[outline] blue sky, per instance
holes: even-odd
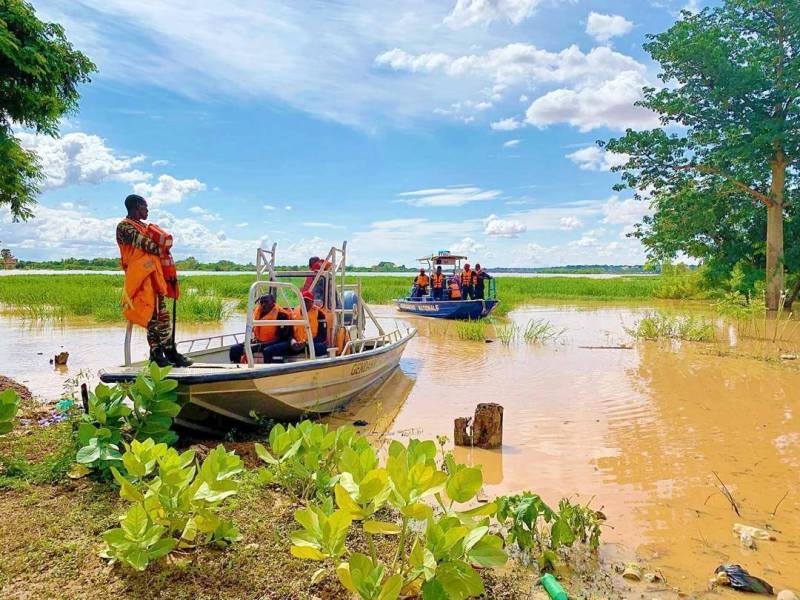
[[[605,155],[593,145],[630,127],[656,126],[655,116],[633,106],[643,85],[655,83],[658,70],[641,49],[646,34],[667,29],[681,8],[696,10],[701,3],[683,0],[413,0],[405,1],[121,0],[42,0],[32,2],[42,18],[63,23],[71,40],[97,63],[99,71],[82,91],[80,112],[66,119],[58,141],[19,131],[24,144],[39,154],[48,175],[33,222],[17,225],[0,212],[0,239],[23,258],[115,256],[113,233],[125,195],[135,190],[151,200],[151,218],[176,234],[176,257],[193,255],[203,260],[252,260],[258,244],[278,242],[279,263],[298,263],[348,238],[353,262],[366,265],[385,259],[408,263],[427,252],[448,247],[493,266],[543,266],[582,263],[640,263],[645,256],[639,243],[623,236],[649,207],[611,189],[618,177],[607,170],[619,157]]]

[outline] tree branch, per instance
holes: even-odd
[[[703,165],[689,164],[691,165],[676,166],[672,168],[683,171],[695,170],[701,173],[718,175],[726,180],[742,191],[747,193],[754,198],[762,202],[765,206],[769,207],[775,204],[773,200],[767,195],[758,191],[753,189],[744,183],[736,179],[732,176],[717,168],[707,165]]]

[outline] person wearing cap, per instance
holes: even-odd
[[[324,272],[331,269],[333,266],[329,261],[321,259],[317,256],[312,256],[308,262],[309,271],[311,271],[311,275],[307,276],[301,291],[310,290],[313,282],[317,274],[321,269]],[[312,292],[316,301],[324,302],[325,286],[325,281],[321,277]]]
[[[414,282],[414,297],[419,298],[426,296],[428,292],[428,287],[430,280],[426,273],[424,268],[420,268],[419,274],[415,277]]]
[[[314,296],[308,289],[301,292],[301,299],[305,306],[308,317],[316,357],[321,357],[327,355],[328,323],[329,315],[324,308],[315,304]],[[293,338],[290,344],[290,351],[294,354],[301,354],[307,347],[308,338],[305,325],[298,324],[293,326]],[[293,312],[292,320],[303,320],[302,306],[298,306]]]
[[[461,295],[464,300],[468,300],[474,297],[473,278],[473,272],[470,267],[470,263],[465,263],[464,267],[461,274]]]
[[[482,269],[480,264],[476,263],[472,278],[473,284],[473,299],[484,299],[485,287],[485,280],[492,279],[491,275]]]
[[[254,325],[253,330],[253,336],[252,351],[263,353],[264,363],[272,363],[276,357],[285,355],[289,349],[289,342],[292,332],[292,328],[288,326],[274,325]],[[273,294],[268,293],[260,297],[253,313],[253,321],[265,320],[274,321],[289,320],[292,312],[277,305]],[[231,346],[229,353],[230,361],[236,365],[244,361],[245,348],[243,343]]]
[[[192,364],[191,360],[178,353],[173,343],[171,322],[165,299],[168,290],[161,260],[161,246],[147,235],[147,226],[144,222],[148,217],[148,205],[144,198],[133,193],[124,199],[127,215],[116,227],[116,239],[120,252],[120,265],[125,274],[122,303],[124,316],[130,322],[146,328],[151,360],[161,367],[169,366],[186,367]]]

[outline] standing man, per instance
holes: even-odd
[[[463,300],[467,300],[474,298],[473,283],[473,274],[469,263],[465,263],[461,276],[461,291]]]
[[[437,266],[436,270],[431,279],[433,296],[433,300],[442,300],[445,281],[445,279],[441,266]]]
[[[161,262],[162,248],[147,234],[147,225],[143,222],[149,217],[147,202],[140,196],[131,193],[125,200],[127,215],[118,225],[116,231],[116,240],[120,250],[120,265],[125,274],[122,303],[124,315],[128,321],[146,328],[151,360],[161,367],[167,366],[186,367],[192,364],[191,360],[178,353],[173,344],[170,316],[166,307],[165,296],[168,289]]]
[[[428,291],[429,279],[428,275],[425,273],[425,269],[421,267],[419,274],[415,277],[414,282],[415,288],[414,293],[414,297],[421,298],[427,295]]]
[[[476,263],[474,272],[473,270],[474,299],[484,299],[484,295],[485,287],[484,289],[485,280],[493,278],[487,272],[482,270],[480,264]]]

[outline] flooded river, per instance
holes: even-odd
[[[764,360],[763,352],[730,352],[727,344],[631,342],[624,330],[650,308],[605,304],[541,305],[517,311],[510,316],[523,327],[531,318],[546,319],[565,333],[558,340],[541,345],[466,342],[456,339],[453,326],[433,319],[412,319],[420,334],[409,344],[398,372],[377,391],[360,414],[368,414],[369,427],[385,428],[392,437],[452,435],[454,417],[471,415],[477,402],[492,401],[505,406],[504,446],[498,451],[456,449],[459,460],[482,465],[489,495],[530,489],[555,503],[562,494],[591,502],[609,517],[603,540],[632,549],[649,565],[662,571],[669,584],[693,595],[704,591],[716,567],[723,562],[738,563],[779,589],[800,587],[800,371],[793,361]],[[32,325],[4,316],[0,320],[0,356],[4,356],[1,372],[28,385],[34,393],[49,399],[59,395],[66,379],[122,361],[123,327],[73,323],[66,325]],[[733,533],[734,522],[774,529],[775,541],[759,541],[755,550],[743,548]],[[233,321],[217,326],[180,330],[179,337],[238,331],[242,325]],[[60,350],[70,351],[69,367],[59,372],[47,361]],[[729,488],[742,515],[737,517],[714,474]],[[134,354],[143,354],[146,344],[142,333],[134,337]],[[380,316],[400,318],[390,307],[380,307]]]

